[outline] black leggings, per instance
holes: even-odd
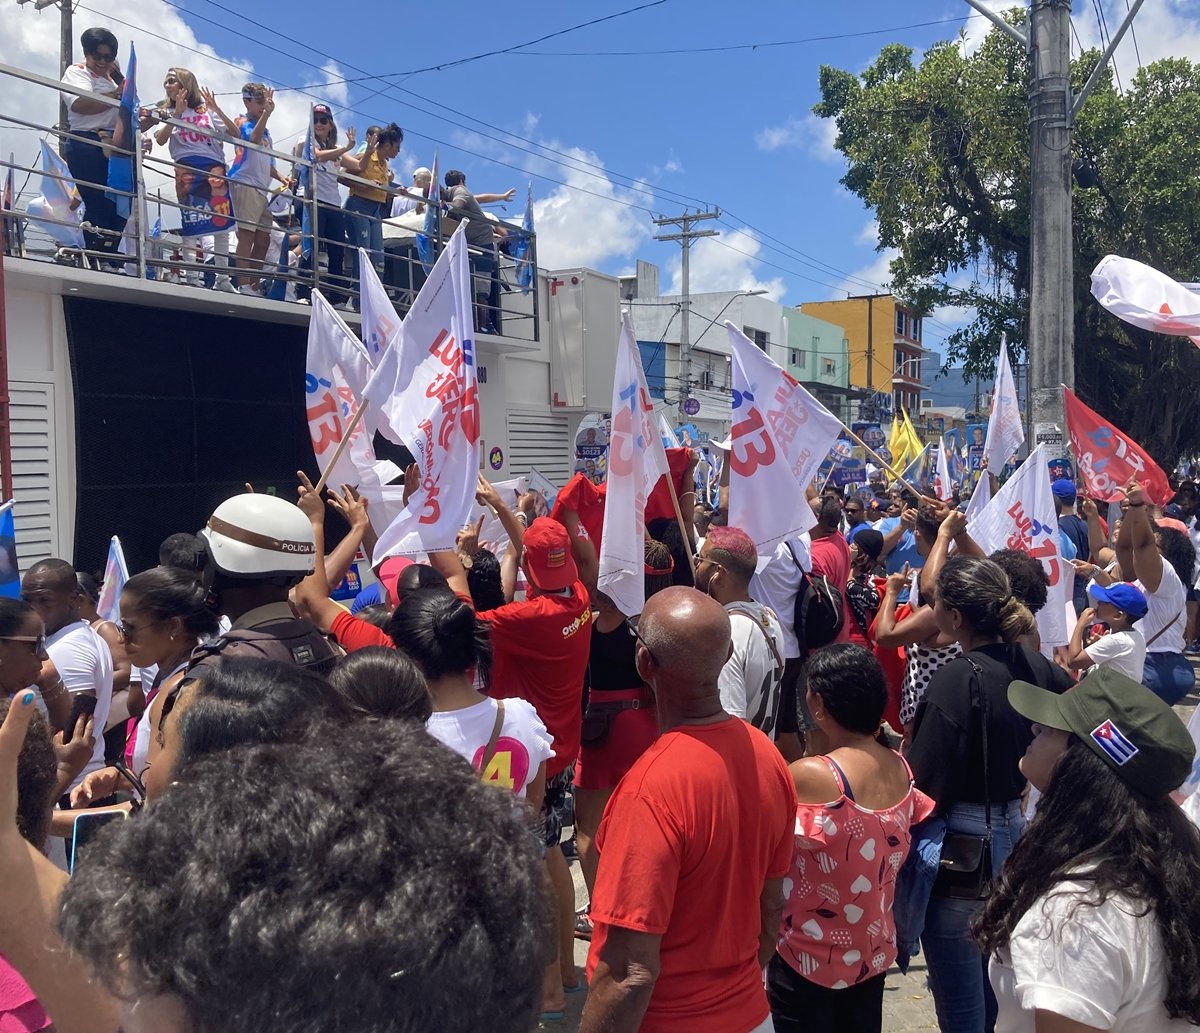
[[[75,134],[95,141],[90,143],[68,138],[63,144],[62,155],[73,177],[91,183],[105,184],[108,180],[108,159],[104,156],[97,133],[82,132]],[[77,182],[77,187],[85,205],[85,220],[99,228],[120,232],[125,228],[126,220],[119,215],[115,203],[107,196],[104,188]],[[117,253],[121,242],[120,235],[100,234],[84,231],[85,243],[89,250]]]
[[[880,975],[843,989],[835,990],[820,986],[805,979],[776,953],[768,964],[767,981],[768,997],[776,1033],[880,1033],[882,1026],[882,1007],[885,976]]]

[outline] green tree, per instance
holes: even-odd
[[[892,291],[924,312],[940,306],[967,306],[977,313],[972,323],[947,339],[946,366],[962,361],[967,375],[992,376],[1002,332],[1007,333],[1012,361],[1021,361],[1026,337],[1030,267],[1028,57],[1020,43],[994,28],[974,53],[966,54],[959,40],[934,44],[915,65],[911,48],[889,43],[861,75],[823,65],[816,115],[837,120],[837,145],[850,166],[841,182],[876,213],[880,246],[899,252],[891,264]],[[1200,65],[1185,59],[1165,59],[1142,68],[1121,95],[1106,71],[1081,112],[1074,131],[1075,356],[1076,390],[1084,400],[1139,441],[1165,465],[1200,448],[1200,350],[1185,339],[1145,333],[1110,316],[1090,297],[1090,271],[1110,252],[1143,261],[1182,281],[1200,280]],[[1072,63],[1072,80],[1078,92],[1100,57],[1091,50]]]

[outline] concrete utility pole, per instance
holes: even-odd
[[[32,2],[36,11],[57,4],[60,8],[60,78],[65,74],[66,70],[73,62],[73,5],[71,0],[16,0],[19,6]],[[65,99],[60,98],[60,129],[65,133],[68,129],[68,119]]]
[[[1027,442],[1031,450],[1041,441],[1062,446],[1065,421],[1061,385],[1074,386],[1073,335],[1074,309],[1073,286],[1072,179],[1071,133],[1076,116],[1145,0],[1135,0],[1081,93],[1073,101],[1070,82],[1070,32],[1071,0],[1030,0],[1025,34],[984,5],[983,0],[965,1],[1002,31],[1027,45],[1031,67],[1030,114],[1031,196],[1030,201],[1031,264],[1029,329],[1026,343],[1028,355],[1027,400],[1032,424]]]
[[[679,232],[657,235],[654,239],[661,241],[680,241],[682,249],[681,270],[681,302],[680,359],[682,371],[682,385],[679,403],[680,422],[685,423],[689,415],[684,408],[690,396],[691,382],[690,306],[689,256],[691,243],[694,239],[719,235],[717,230],[696,230],[692,228],[695,222],[720,218],[720,209],[709,212],[686,213],[676,217],[662,217],[654,219],[656,227],[679,226]]]

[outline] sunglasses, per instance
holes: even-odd
[[[264,98],[264,94],[258,93],[260,94],[242,92],[242,98],[244,101],[251,100],[262,101]]]
[[[142,631],[149,627],[153,627],[157,621],[144,626],[131,626],[122,620],[117,620],[116,625],[119,633],[125,640],[134,641],[139,636]]]
[[[655,666],[661,666],[653,651],[641,636],[638,630],[638,624],[639,616],[633,617],[626,617],[624,622],[629,631],[631,636],[646,650]]]
[[[164,85],[178,85],[179,80],[173,76],[169,76],[164,79]]]
[[[0,637],[0,641],[6,641],[34,643],[33,654],[37,656],[45,652],[46,644],[46,635],[42,634],[36,637],[26,636],[8,636]]]
[[[332,124],[332,119],[328,117],[324,116],[314,116],[314,124],[320,125],[327,124]]]

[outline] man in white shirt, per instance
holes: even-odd
[[[753,600],[749,593],[749,583],[755,572],[757,557],[754,542],[739,528],[713,526],[696,559],[696,587],[722,604],[731,618],[732,654],[722,669],[718,682],[722,706],[729,713],[741,717],[774,739],[776,735],[784,670],[784,635],[779,618],[772,610]]]
[[[79,609],[80,596],[76,572],[71,564],[61,559],[48,559],[34,563],[22,581],[21,596],[43,619],[47,633],[46,650],[66,689],[73,696],[95,697],[94,727],[102,732],[106,724],[111,703],[113,667],[111,654],[107,645],[81,616]],[[97,734],[93,756],[73,785],[77,785],[88,774],[103,767],[105,744],[103,734]]]

